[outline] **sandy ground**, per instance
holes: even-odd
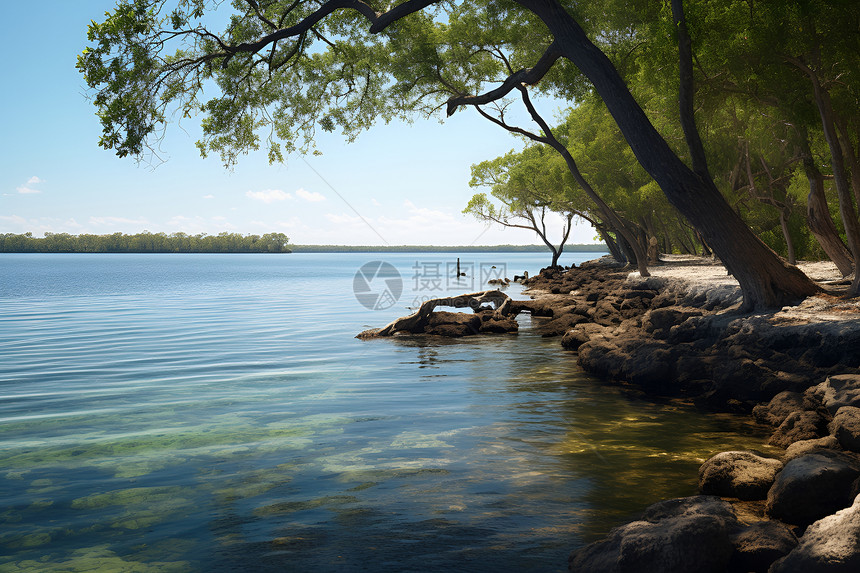
[[[670,282],[682,283],[681,287],[690,292],[707,292],[714,296],[740,299],[740,291],[737,281],[727,273],[723,266],[709,258],[680,255],[661,255],[665,264],[649,268],[652,276],[664,278]],[[769,317],[771,321],[784,322],[824,323],[834,321],[860,320],[860,299],[847,299],[828,294],[822,294],[805,299],[799,306],[785,308]],[[833,262],[800,262],[797,266],[813,280],[825,286],[842,278]],[[628,276],[629,281],[639,279],[639,273],[635,272]]]

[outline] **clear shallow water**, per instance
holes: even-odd
[[[726,448],[761,447],[763,433],[739,418],[704,416],[683,406],[635,400],[584,375],[557,341],[533,334],[529,317],[522,317],[520,335],[444,340],[422,339],[356,340],[355,333],[408,313],[405,307],[421,296],[441,294],[418,289],[430,266],[453,262],[451,254],[170,255],[0,255],[0,571],[564,571],[567,554],[656,500],[694,493],[696,468],[711,454]],[[404,291],[398,303],[383,311],[367,311],[353,296],[353,275],[366,262],[381,259],[392,263],[402,274]],[[546,264],[545,254],[488,254],[462,255],[462,264],[508,265],[508,277]],[[594,258],[594,254],[573,254],[564,263]]]

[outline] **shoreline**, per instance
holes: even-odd
[[[811,296],[798,305],[769,312],[739,314],[740,288],[722,265],[694,257],[673,257],[652,269],[648,279],[598,260],[565,270],[548,269],[527,281],[524,293],[532,297],[545,336],[562,336],[561,346],[575,353],[581,367],[604,380],[632,387],[650,396],[688,399],[706,412],[729,411],[750,416],[775,430],[767,443],[786,450],[774,459],[754,450],[717,452],[699,469],[699,496],[654,503],[637,520],[615,527],[605,538],[571,553],[569,571],[746,571],[848,570],[860,563],[860,370],[860,301],[840,299],[832,293]],[[815,281],[832,285],[842,280],[833,264],[816,262],[798,264]]]

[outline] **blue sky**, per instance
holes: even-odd
[[[85,47],[87,24],[115,6],[114,0],[50,0],[40,3],[38,18],[27,3],[5,1],[0,9],[5,26],[0,42],[5,57],[0,62],[4,86],[0,93],[0,233],[47,232],[91,233],[158,232],[217,233],[223,231],[249,233],[284,232],[295,244],[432,244],[443,245],[539,243],[539,239],[529,231],[486,226],[460,213],[475,190],[469,187],[470,165],[502,154],[522,144],[469,109],[458,113],[443,123],[419,118],[412,124],[380,124],[349,145],[338,135],[327,135],[316,142],[323,156],[289,156],[285,164],[269,165],[263,152],[245,156],[234,170],[226,171],[217,156],[202,160],[194,146],[197,123],[192,119],[169,127],[162,154],[167,161],[153,168],[97,147],[101,127],[85,97],[84,81],[75,68],[76,57]],[[586,225],[574,229],[570,243],[593,243],[594,231]]]

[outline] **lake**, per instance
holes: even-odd
[[[456,255],[448,253],[293,254],[289,255],[0,254],[0,572],[102,571],[175,572],[278,571],[565,571],[567,555],[659,499],[694,494],[698,464],[720,450],[761,446],[765,432],[743,418],[703,414],[683,405],[642,400],[584,374],[558,340],[538,336],[528,315],[520,317],[520,334],[444,340],[426,337],[359,340],[353,337],[364,329],[383,326],[425,298],[481,290],[486,277],[537,272],[551,258],[545,253],[465,253],[460,256],[463,279],[451,278]],[[562,264],[596,258],[596,253],[569,253]],[[373,274],[387,262],[400,276]],[[522,299],[518,284],[507,291]]]

